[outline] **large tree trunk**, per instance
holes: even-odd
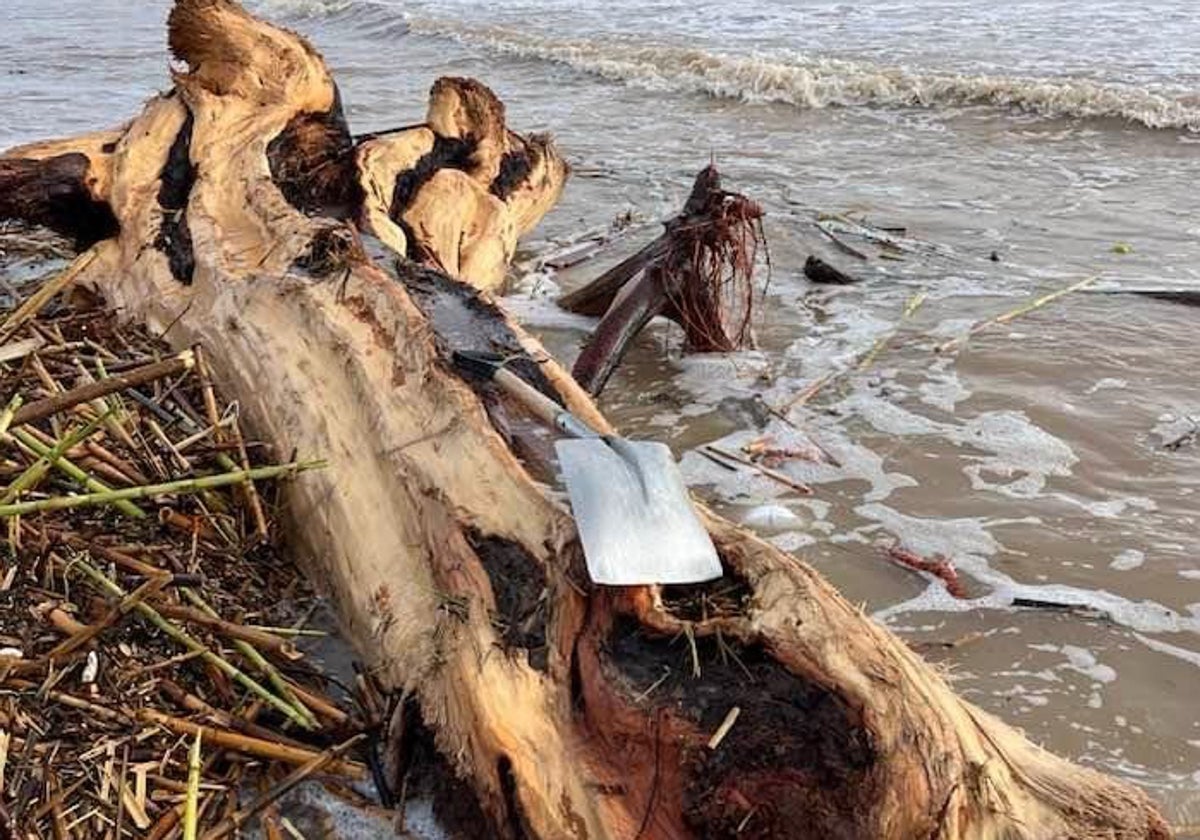
[[[295,545],[332,594],[346,631],[389,689],[408,693],[440,749],[474,791],[490,826],[481,836],[557,838],[777,837],[934,838],[1158,838],[1169,832],[1146,796],[1130,786],[1056,758],[955,696],[931,667],[842,598],[807,566],[714,515],[703,513],[726,568],[723,582],[691,587],[606,589],[588,583],[572,518],[550,486],[554,472],[535,422],[487,385],[463,381],[447,362],[451,348],[526,355],[525,376],[596,427],[609,428],[586,393],[477,287],[496,288],[516,237],[554,203],[566,171],[550,143],[510,134],[499,102],[479,83],[446,78],[434,86],[429,124],[353,146],[332,81],[319,55],[299,37],[257,21],[230,0],[179,0],[170,18],[170,48],[189,68],[124,129],[79,140],[25,147],[0,160],[0,212],[66,228],[96,254],[80,276],[99,287],[123,316],[143,320],[180,347],[202,342],[226,393],[237,396],[256,432],[282,452],[328,458],[329,469],[297,478],[285,494]],[[708,741],[737,708],[736,723],[713,749]],[[445,273],[399,257],[410,252]]]

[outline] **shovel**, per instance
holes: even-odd
[[[503,366],[500,357],[481,353],[455,352],[455,362],[464,370],[493,382],[545,422],[572,438],[557,441],[555,445],[591,577],[596,584],[620,585],[677,584],[701,582],[721,577],[722,569],[715,547],[695,512],[670,449],[662,443],[633,441],[597,432]]]

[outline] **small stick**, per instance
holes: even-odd
[[[0,498],[0,505],[15,501],[23,492],[35,488],[54,463],[68,451],[83,441],[97,429],[103,418],[96,418],[81,429],[68,435],[56,443],[46,456],[41,456],[24,472],[11,483]]]
[[[712,444],[707,444],[702,448],[718,456],[748,467],[777,482],[793,489],[803,495],[810,495],[814,492],[810,486],[795,480],[780,472],[760,464]]]
[[[839,249],[852,256],[864,261],[868,260],[868,256],[849,245],[837,236],[820,221],[814,222],[814,224],[820,232],[830,239]]]
[[[14,394],[5,408],[0,413],[0,435],[6,433],[11,425],[16,412],[21,406],[23,402],[23,397],[19,394]]]
[[[197,364],[196,368],[201,384],[201,391],[205,409],[210,425],[214,430],[214,441],[219,444],[227,442],[222,427],[207,361],[201,346],[196,344],[194,351]],[[268,529],[266,519],[253,481],[247,481],[241,486],[256,526],[256,534],[261,542],[268,540]],[[243,439],[235,419],[230,426],[230,438],[236,446],[240,459],[240,468],[244,470],[250,469],[249,462]],[[234,468],[223,463],[226,469]]]
[[[322,753],[295,769],[268,790],[259,796],[243,809],[232,814],[203,836],[203,840],[219,840],[236,831],[255,815],[279,799],[303,781],[317,772],[345,753],[366,736],[363,732]]]
[[[89,383],[26,406],[17,411],[12,421],[14,425],[32,423],[86,402],[157,380],[163,377],[191,369],[194,364],[194,357],[191,351],[184,351],[169,359]]]
[[[303,765],[321,754],[307,749],[243,735],[239,733],[198,724],[168,715],[145,707],[137,713],[138,720],[145,724],[154,724],[180,735],[193,735],[202,731],[205,741],[213,745],[261,758],[278,761],[292,765]],[[362,764],[338,759],[327,766],[328,771],[357,780],[367,779],[367,770]]]
[[[1024,305],[995,317],[978,322],[971,327],[964,336],[942,343],[934,348],[935,352],[940,353],[955,349],[963,345],[973,336],[993,325],[1009,323],[1016,318],[1039,309],[1056,300],[1070,293],[1083,288],[1097,280],[1098,276],[1091,276],[1062,289],[1042,296]]]
[[[5,340],[22,324],[39,313],[53,297],[68,287],[82,271],[90,265],[98,254],[94,246],[81,254],[63,271],[54,278],[44,284],[27,299],[22,305],[12,312],[0,327],[0,340]]]
[[[343,725],[350,722],[351,716],[321,696],[312,691],[289,680],[289,686],[301,700],[317,714],[328,719],[338,725]]]
[[[729,711],[720,725],[708,741],[707,746],[710,750],[716,750],[732,728],[740,714],[740,707],[734,705]]]
[[[204,659],[304,728],[311,728],[307,718],[303,717],[289,703],[273,694],[245,673],[183,630],[162,616],[157,610],[143,602],[139,602],[134,607],[153,624],[172,638],[190,650],[195,651]],[[126,597],[124,590],[85,560],[77,557],[69,567],[81,569],[86,576],[101,588],[116,597]]]
[[[243,486],[252,516],[255,522],[256,534],[260,543],[266,543],[269,538],[269,530],[267,521],[257,489],[252,481],[247,481]],[[241,434],[240,425],[235,417],[230,430],[233,441],[236,445],[241,468],[245,470],[250,470],[250,463],[243,435]]]
[[[163,616],[214,631],[223,636],[259,647],[293,660],[301,658],[299,652],[280,637],[217,617],[216,613],[195,607],[187,607],[176,604],[160,604],[155,607]],[[199,597],[189,589],[184,589],[184,597],[190,599]]]
[[[0,791],[4,790],[4,778],[11,739],[11,735],[8,732],[0,731]]]
[[[927,292],[921,291],[914,294],[907,303],[899,321],[893,329],[878,339],[857,365],[857,370],[861,372],[869,369],[888,344],[895,336],[903,323],[909,319],[923,304],[927,296]]]
[[[95,458],[104,462],[123,475],[129,484],[134,485],[151,483],[150,479],[133,464],[126,460],[121,458],[99,443],[90,440],[84,443],[84,449]]]
[[[196,840],[198,824],[198,803],[201,772],[201,752],[202,732],[198,731],[189,752],[187,793],[184,806],[183,821],[183,840]]]
[[[823,375],[811,383],[795,397],[785,405],[782,411],[785,413],[798,406],[803,406],[808,402],[830,381],[838,375],[838,372],[830,372]]]
[[[303,629],[288,627],[283,627],[264,625],[244,625],[251,629],[270,633],[285,637],[290,636],[299,636],[321,638],[327,637],[329,633],[323,630]]]
[[[192,465],[182,454],[180,450],[165,433],[157,421],[152,417],[146,417],[146,424],[155,438],[157,438],[172,455],[176,461],[176,465],[184,472],[188,472],[192,470]]]
[[[159,522],[181,533],[191,536],[196,536],[202,539],[211,540],[219,536],[208,520],[201,516],[184,514],[170,507],[161,507],[159,511]]]
[[[22,444],[39,456],[45,457],[57,468],[93,492],[93,494],[74,497],[62,497],[69,500],[91,498],[95,496],[104,497],[109,494],[126,492],[123,490],[114,490],[94,478],[67,459],[64,454],[50,459],[51,448],[42,443],[33,435],[23,429],[14,429],[11,434]],[[127,499],[132,497],[121,497],[113,499],[104,499],[96,504],[112,503],[114,507],[132,518],[145,518],[147,514]],[[42,505],[56,500],[51,499],[34,502],[18,503],[10,505],[0,505],[0,511],[10,508],[16,509],[29,504]],[[28,511],[17,509],[14,513],[23,513]],[[1,519],[6,515],[0,512]],[[57,509],[52,506],[45,509]],[[76,505],[66,505],[71,508]]]
[[[87,404],[95,413],[106,416],[106,427],[110,434],[128,448],[133,449],[135,445],[134,441],[119,421],[118,414],[118,409],[112,406],[102,397],[95,397],[80,404],[80,408]],[[78,383],[74,391],[96,384],[97,380],[85,366],[76,358],[74,363],[79,374]]]
[[[188,711],[206,717],[219,727],[240,732],[247,735],[304,749],[304,744],[289,737],[215,707],[181,687],[167,678],[163,678],[158,681],[158,686],[162,693],[179,706]],[[157,666],[148,666],[142,673]]]
[[[183,596],[192,601],[195,607],[171,604],[163,604],[156,607],[167,617],[197,625],[216,632],[234,640],[239,640],[279,655],[291,660],[299,659],[301,655],[287,642],[278,636],[221,618],[192,589],[182,589]]]
[[[238,625],[223,621],[215,611],[196,593],[190,589],[182,589],[182,594],[197,607],[200,616],[216,622],[221,631],[227,633],[234,641],[235,646],[249,662],[261,671],[283,699],[294,707],[296,712],[307,721],[309,729],[317,729],[321,727],[313,714],[298,698],[280,672],[253,646],[244,637],[244,633],[235,636],[232,631]],[[273,648],[280,653],[285,653],[281,643]]]
[[[148,580],[127,596],[96,623],[85,626],[81,632],[65,640],[46,655],[49,660],[61,659],[86,644],[125,615],[140,603],[163,589],[171,580],[171,575],[163,575]]]
[[[38,691],[40,696],[49,698],[68,707],[85,711],[97,718],[121,725],[127,725],[132,718],[123,712],[93,703],[89,701],[55,689],[42,692],[39,684],[22,679],[11,678],[6,681],[9,686],[27,691]]]
[[[57,607],[47,611],[46,616],[55,629],[67,636],[73,636],[87,630],[89,625],[80,622],[64,610]]]
[[[119,506],[133,499],[141,499],[170,494],[192,494],[204,490],[242,483],[248,479],[257,480],[289,476],[297,472],[324,467],[325,461],[307,461],[253,469],[158,484],[113,490],[109,488],[86,495],[60,497],[0,506],[0,518],[35,512],[40,512],[109,504]],[[140,518],[146,516],[145,512],[135,508]],[[99,484],[90,478],[86,480]]]

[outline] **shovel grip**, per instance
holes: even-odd
[[[493,375],[493,381],[546,423],[554,427],[560,427],[560,415],[567,414],[563,407],[527,383],[513,372],[500,367]]]

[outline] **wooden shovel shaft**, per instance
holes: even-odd
[[[557,403],[530,385],[514,373],[502,367],[498,367],[492,375],[493,381],[525,406],[541,420],[567,434],[578,438],[597,437],[597,433]]]

